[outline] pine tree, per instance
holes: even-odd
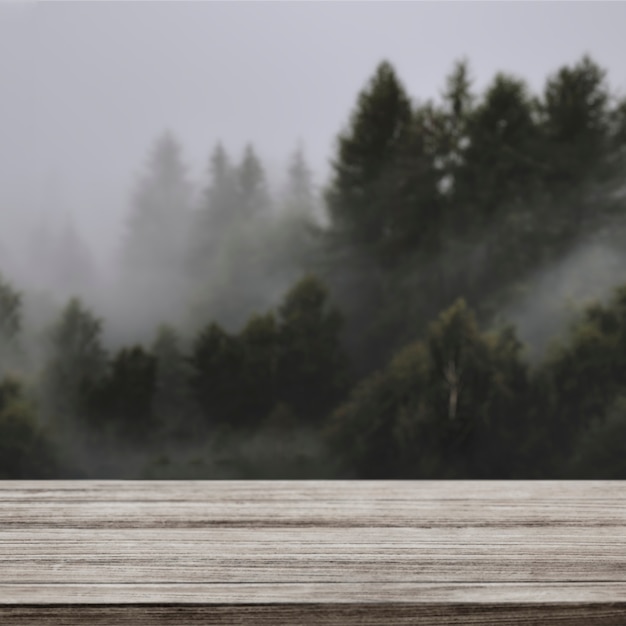
[[[626,287],[622,286],[615,291],[610,301],[605,305],[594,303],[586,308],[581,319],[573,326],[566,343],[555,344],[542,366],[542,373],[550,387],[553,404],[545,413],[551,417],[546,435],[553,445],[555,457],[565,458],[570,453],[573,442],[596,420],[606,416],[611,404],[624,389],[623,371],[626,367]]]
[[[11,284],[4,280],[0,273],[0,376],[16,366],[18,362],[19,352],[19,337],[22,325],[22,296]]]
[[[343,322],[338,310],[330,306],[328,290],[315,275],[308,275],[296,283],[287,293],[278,309],[278,332],[280,351],[277,374],[279,399],[292,408],[297,415],[314,422],[320,423],[343,392],[347,383],[347,361],[342,349],[339,335]]]
[[[192,393],[207,425],[212,426],[223,424],[235,427],[242,426],[242,405],[246,403],[241,390],[243,356],[240,343],[236,337],[226,333],[218,324],[212,323],[200,333],[193,344],[190,357]]]
[[[462,183],[456,202],[470,202],[474,212],[473,218],[475,226],[482,227],[513,203],[519,203],[535,189],[538,173],[544,166],[536,157],[538,149],[538,131],[534,117],[533,103],[525,83],[514,77],[498,74],[492,82],[479,105],[474,110],[468,122],[468,147],[465,153],[465,164],[460,173]]]
[[[579,435],[561,475],[565,474],[567,478],[587,480],[626,480],[626,458],[623,447],[626,436],[626,397],[622,394],[612,403],[608,407],[605,415],[593,421],[590,427]]]
[[[310,218],[314,215],[316,203],[311,171],[306,161],[303,148],[300,144],[291,156],[287,173],[287,183],[285,191],[285,199],[284,203],[286,208],[289,213]]]
[[[177,436],[191,435],[195,427],[189,382],[191,370],[182,350],[180,337],[172,327],[165,325],[159,328],[152,344],[151,351],[156,360],[156,376],[154,400],[154,409],[156,414],[166,431]]]
[[[465,233],[471,225],[471,216],[465,208],[463,199],[457,195],[462,187],[463,168],[466,162],[466,151],[470,145],[469,130],[469,123],[474,112],[476,97],[472,89],[472,80],[470,74],[469,64],[465,59],[455,63],[453,69],[446,79],[446,85],[442,95],[443,99],[441,108],[423,107],[421,115],[423,132],[427,136],[429,152],[435,155],[437,169],[440,173],[439,190],[448,201],[445,229],[448,233]]]
[[[166,132],[154,143],[148,163],[147,171],[136,187],[133,199],[133,210],[129,218],[127,238],[124,243],[123,254],[124,269],[142,275],[158,273],[165,271],[169,274],[179,269],[187,243],[189,214],[191,197],[191,187],[186,178],[185,167],[182,162],[180,145],[172,133]]]
[[[270,207],[270,199],[266,184],[264,169],[252,145],[248,144],[245,149],[243,159],[237,171],[240,191],[240,198],[241,206],[239,209],[240,219],[246,219],[258,217],[266,215]]]
[[[226,230],[237,217],[240,199],[236,168],[232,165],[229,157],[222,144],[218,143],[211,157],[211,183],[205,194],[205,204],[203,208],[209,230],[207,234],[212,239],[218,239],[224,236]]]
[[[99,386],[107,370],[107,357],[101,342],[102,325],[100,320],[84,307],[80,300],[72,298],[63,310],[59,319],[49,331],[47,338],[47,346],[48,358],[42,374],[43,405],[51,415],[62,424],[69,425],[76,420],[88,421],[90,417],[88,410],[91,392]]]
[[[563,67],[547,79],[540,108],[546,159],[550,165],[545,177],[545,184],[551,196],[557,200],[550,219],[553,247],[566,247],[582,234],[600,228],[617,213],[623,212],[623,202],[615,202],[614,192],[622,186],[624,161],[623,142],[619,137],[619,104],[615,103],[606,79],[606,72],[586,55],[572,67]]]
[[[389,220],[381,256],[389,268],[397,267],[398,263],[408,258],[413,266],[416,258],[422,259],[431,257],[440,250],[445,222],[445,208],[441,191],[441,184],[447,174],[438,169],[441,149],[440,124],[441,113],[429,105],[415,109],[409,130],[403,142],[399,145],[394,159],[389,165],[389,186],[387,192],[390,201],[387,209]]]
[[[136,332],[145,332],[164,320],[178,317],[188,289],[186,259],[188,249],[191,214],[191,190],[180,155],[180,145],[171,133],[165,133],[156,141],[150,155],[145,174],[138,182],[132,200],[132,208],[122,249],[119,278],[117,286],[120,291],[115,305],[123,310],[127,328],[137,328]]]
[[[277,320],[272,312],[265,315],[253,315],[242,330],[238,337],[242,348],[243,356],[241,391],[246,400],[246,411],[249,423],[258,425],[269,413],[276,401],[278,365],[280,352]]]
[[[576,184],[601,170],[606,149],[610,125],[610,117],[609,108],[610,96],[606,80],[606,72],[586,55],[573,67],[564,67],[549,78],[545,86],[542,103],[543,128],[551,147],[549,153],[552,166],[550,182],[565,185]]]
[[[344,457],[361,478],[503,478],[515,476],[524,471],[524,434],[530,432],[525,402],[529,391],[528,372],[520,357],[521,345],[509,328],[495,334],[484,334],[479,331],[472,312],[462,300],[443,312],[431,326],[426,339],[406,346],[394,356],[387,368],[372,375],[357,386],[348,400],[336,410],[328,424],[328,437],[338,454]]]
[[[223,247],[223,242],[229,235],[238,217],[241,198],[236,168],[232,164],[228,154],[222,144],[218,143],[214,149],[210,159],[210,185],[204,192],[199,206],[196,211],[187,257],[187,268],[197,278],[206,281],[206,277],[213,272],[216,259]]]
[[[331,220],[332,231],[342,239],[377,254],[394,225],[392,221],[394,203],[398,202],[397,183],[394,179],[394,167],[399,148],[404,144],[410,129],[412,115],[410,101],[393,68],[388,62],[382,62],[367,87],[359,94],[357,106],[352,115],[348,129],[339,136],[337,156],[333,163],[333,179],[325,196]]]
[[[56,477],[60,469],[60,465],[56,456],[56,451],[37,421],[36,409],[26,398],[21,380],[11,377],[0,378],[0,479],[36,479]]]
[[[118,434],[132,439],[145,441],[153,438],[157,426],[153,407],[157,367],[155,357],[147,352],[138,344],[130,348],[124,348],[115,355],[110,364],[110,373],[97,391],[98,409],[103,423],[114,424]]]

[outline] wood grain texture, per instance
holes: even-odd
[[[134,624],[334,624],[626,624],[626,482],[324,481],[98,481],[0,482],[0,624]]]

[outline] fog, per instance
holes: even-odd
[[[501,69],[522,75],[537,89],[549,71],[588,52],[623,86],[623,32],[626,10],[622,3],[492,3],[478,4],[436,3],[104,2],[98,3],[12,2],[0,4],[0,204],[3,250],[9,237],[17,242],[19,229],[44,214],[58,216],[68,211],[104,269],[109,269],[127,210],[129,192],[153,140],[168,127],[181,139],[192,177],[201,182],[212,146],[219,139],[235,154],[249,141],[254,143],[273,179],[280,176],[288,154],[301,139],[319,185],[326,180],[335,135],[345,124],[356,94],[379,61],[388,57],[403,77],[410,92],[422,99],[436,97],[455,58],[469,57],[479,90]]]
[[[51,324],[74,295],[101,321],[106,356],[133,344],[151,345],[164,325],[175,328],[183,350],[213,320],[234,337],[253,315],[274,310],[297,280],[320,263],[320,250],[310,243],[310,232],[328,221],[323,191],[329,184],[339,133],[347,127],[359,93],[382,59],[392,63],[415,105],[440,100],[449,72],[460,58],[469,60],[473,91],[480,95],[499,71],[523,78],[532,92],[541,93],[548,75],[588,54],[606,70],[616,97],[626,94],[625,44],[626,3],[575,3],[123,2],[0,2],[0,274],[22,293],[24,322],[21,367],[39,384]],[[525,278],[522,288],[500,301],[497,319],[514,324],[533,361],[537,362],[553,339],[561,337],[588,301],[606,300],[625,279],[626,255],[619,235],[626,229],[617,219]],[[351,316],[347,344],[356,356],[370,320],[359,308],[377,308],[376,260],[356,252],[353,262],[331,276],[331,292]],[[78,444],[66,441],[76,464],[91,475],[139,475],[159,451],[125,448],[114,437],[106,450],[86,432]],[[440,247],[454,274],[485,267],[488,247],[499,237],[498,223],[458,251],[453,239]],[[175,443],[160,452],[189,460],[201,455],[207,472],[231,476],[216,456],[221,444],[217,436],[196,447]],[[291,442],[266,434],[233,444],[240,463],[250,454],[271,465],[273,444],[289,452]],[[426,285],[430,269],[443,265],[437,257],[406,273],[403,296]],[[318,440],[303,433],[299,453],[323,459]],[[391,349],[367,346],[374,362]],[[147,222],[147,207],[153,212],[155,227]],[[372,369],[363,359],[363,374]]]
[[[623,284],[626,277],[626,252],[620,242],[606,232],[590,236],[563,258],[529,278],[521,294],[513,297],[500,312],[501,318],[514,325],[518,335],[527,347],[527,357],[537,363],[557,341],[566,341],[568,332],[579,319],[585,308],[596,303],[605,304],[613,294],[614,289]],[[624,224],[617,222],[613,227],[620,226],[623,232]]]

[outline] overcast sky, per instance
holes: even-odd
[[[455,60],[467,56],[479,90],[501,69],[525,77],[534,89],[540,89],[547,75],[562,65],[577,61],[586,51],[608,71],[610,83],[626,92],[626,2],[287,2],[75,2],[0,2],[0,216],[1,240],[7,238],[7,225],[36,210],[72,210],[83,233],[101,256],[120,233],[121,218],[127,210],[128,188],[143,165],[152,142],[164,129],[171,129],[181,140],[192,177],[204,176],[210,151],[219,138],[238,159],[246,141],[252,141],[273,170],[282,166],[300,138],[320,183],[324,181],[335,135],[345,125],[358,93],[383,58],[394,64],[413,98],[436,98]]]

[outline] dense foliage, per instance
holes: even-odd
[[[256,148],[249,144],[237,163],[219,142],[211,153],[207,185],[197,194],[187,177],[179,143],[169,132],[157,140],[135,192],[121,252],[118,293],[129,321],[124,341],[114,346],[103,335],[105,325],[84,300],[72,297],[41,339],[38,359],[23,348],[22,293],[0,276],[0,477],[64,475],[136,475],[154,477],[546,478],[551,477],[626,478],[626,286],[615,289],[612,299],[578,307],[578,320],[542,358],[531,359],[514,326],[502,324],[503,311],[522,294],[532,301],[537,275],[577,253],[592,234],[609,250],[622,254],[626,220],[626,104],[612,93],[603,70],[587,57],[550,75],[542,92],[535,95],[521,78],[500,72],[480,95],[474,91],[468,62],[458,62],[447,77],[440,101],[414,102],[390,62],[382,62],[364,87],[337,143],[329,182],[318,196],[301,147],[292,154],[283,191],[272,190]],[[607,284],[623,284],[623,257]]]

